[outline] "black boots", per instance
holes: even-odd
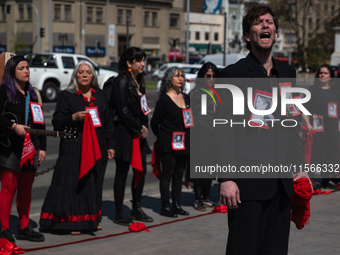
[[[128,226],[134,222],[129,218],[128,218],[124,212],[123,207],[124,206],[119,206],[117,207],[116,208],[116,213],[114,219],[114,223],[125,226]]]
[[[177,214],[173,212],[173,211],[170,207],[170,201],[162,201],[162,207],[160,213],[160,215],[168,217],[177,217]]]
[[[19,227],[18,234],[16,235],[16,239],[19,240],[26,240],[34,242],[42,242],[45,240],[44,236],[40,233],[33,230],[31,226],[29,226],[21,230]]]
[[[180,203],[179,201],[173,201],[172,208],[174,213],[181,215],[188,216],[189,214],[189,213],[181,208]]]
[[[131,219],[144,222],[153,222],[153,218],[152,218],[144,213],[141,207],[141,203],[136,202],[135,204],[132,200],[131,202],[133,203],[133,208],[131,212]]]

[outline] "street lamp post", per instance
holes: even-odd
[[[189,21],[190,15],[190,0],[187,0],[187,20],[186,24],[187,28],[186,33],[186,63],[189,63],[189,23],[190,19]]]

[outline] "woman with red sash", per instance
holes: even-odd
[[[113,124],[105,93],[99,88],[95,71],[93,65],[87,61],[80,61],[76,66],[72,75],[70,83],[66,89],[59,94],[55,111],[53,116],[52,123],[56,131],[62,131],[66,128],[79,131],[79,138],[75,139],[65,138],[60,139],[59,154],[53,175],[52,181],[44,201],[41,213],[40,226],[48,229],[69,231],[72,234],[79,234],[85,230],[99,230],[103,228],[99,225],[102,212],[102,189],[107,161],[114,157],[113,142]],[[87,165],[83,165],[86,159]]]
[[[150,151],[146,138],[148,134],[148,115],[151,111],[147,105],[144,80],[143,75],[146,55],[144,51],[137,47],[130,47],[120,56],[119,65],[119,76],[113,81],[111,98],[112,106],[112,112],[115,129],[114,136],[116,155],[115,153],[116,171],[114,185],[115,214],[114,223],[127,226],[131,224],[133,220],[147,222],[151,222],[154,220],[144,213],[141,206],[141,198],[143,190],[146,171],[146,156]],[[131,186],[132,192],[132,206],[131,217],[129,218],[125,215],[123,204],[126,181],[130,165],[134,172]]]
[[[46,156],[46,137],[33,135],[29,136],[25,129],[31,128],[38,129],[45,129],[44,121],[42,123],[43,116],[41,106],[37,102],[38,98],[32,86],[29,82],[29,78],[30,72],[28,63],[23,56],[14,56],[7,61],[2,82],[0,88],[0,116],[1,138],[7,132],[11,132],[12,134],[4,144],[0,143],[0,177],[1,181],[0,200],[0,219],[2,235],[11,242],[15,243],[9,224],[12,202],[15,194],[17,191],[17,209],[19,216],[19,229],[15,239],[39,242],[44,241],[44,236],[37,232],[35,232],[29,224],[29,216],[31,200],[31,192],[33,183],[38,165],[42,163]],[[33,105],[39,107],[40,111],[37,115],[32,113]],[[24,150],[24,144],[27,145]]]
[[[184,215],[189,215],[189,213],[181,208],[180,203],[182,183],[183,174],[187,166],[189,158],[190,135],[189,130],[193,123],[192,115],[190,107],[190,99],[188,95],[183,92],[185,84],[185,78],[183,70],[177,67],[172,67],[167,70],[162,80],[159,99],[156,104],[155,110],[151,122],[151,127],[153,132],[157,137],[157,146],[160,157],[162,169],[160,179],[160,188],[162,207],[159,215],[170,217],[177,217],[177,214]],[[170,184],[172,181],[172,209],[170,206]]]

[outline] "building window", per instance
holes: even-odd
[[[119,24],[123,24],[123,10],[122,9],[118,9],[117,18],[117,23]]]
[[[149,26],[149,22],[150,14],[149,12],[145,12],[144,15],[144,26]]]
[[[55,4],[54,9],[54,19],[56,20],[60,20],[61,18],[61,5],[59,4]]]
[[[312,29],[313,27],[312,18],[309,18],[308,21],[308,25],[309,29]]]
[[[157,26],[158,22],[158,13],[157,12],[153,12],[152,15],[152,26]]]
[[[102,23],[103,17],[103,9],[101,8],[96,8],[96,22],[98,23]]]
[[[215,32],[214,35],[214,40],[217,41],[219,40],[219,33]]]
[[[131,20],[132,15],[132,11],[130,10],[126,10],[126,21],[130,23],[129,24],[133,23],[131,22],[132,18]]]
[[[159,44],[159,37],[143,37],[143,43],[146,44]]]
[[[324,11],[327,12],[328,12],[328,5],[326,3],[324,6]]]
[[[335,7],[336,6],[332,5],[331,10],[331,15],[333,16],[335,13]]]
[[[320,22],[319,18],[317,19],[316,20],[316,28],[319,29]]]
[[[179,14],[170,14],[170,27],[179,27]]]
[[[71,21],[71,5],[65,5],[64,8],[64,20],[67,21]]]
[[[87,22],[92,22],[93,12],[93,7],[87,7],[87,13],[86,17],[88,18],[86,18]]]
[[[196,40],[200,40],[200,32],[195,32],[195,38]]]
[[[296,43],[297,39],[295,33],[286,33],[285,36],[285,43],[288,44],[290,43],[290,38],[292,42],[292,43]]]
[[[19,19],[22,20],[24,19],[24,6],[22,5],[18,5],[19,13]]]
[[[1,7],[1,15],[0,13],[1,17],[1,20],[6,20],[5,9],[5,5],[3,4],[0,5]]]
[[[209,41],[209,32],[205,32],[205,40],[208,41]]]
[[[32,19],[32,7],[29,5],[27,5],[26,9],[27,7],[27,19],[30,20]]]

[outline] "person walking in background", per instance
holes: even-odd
[[[8,147],[0,144],[0,177],[1,181],[0,200],[0,213],[1,233],[10,242],[15,243],[9,224],[12,202],[15,194],[17,191],[17,209],[19,216],[19,224],[20,228],[15,238],[19,240],[26,240],[36,242],[41,242],[45,240],[42,234],[35,231],[29,225],[29,216],[31,200],[31,192],[33,183],[38,166],[45,160],[46,154],[46,137],[33,135],[30,137],[26,131],[30,127],[37,129],[45,129],[45,124],[35,123],[32,113],[30,105],[37,102],[38,98],[32,86],[29,82],[30,71],[26,59],[22,56],[14,56],[7,61],[2,82],[0,88],[0,127],[4,128],[0,133],[10,132],[14,133],[9,138],[10,144]],[[33,157],[24,160],[23,154],[24,140],[26,144],[26,140],[34,144],[34,150],[28,150]],[[6,117],[9,112],[17,121],[14,123]]]
[[[80,234],[82,231],[89,230],[93,231],[103,229],[99,224],[102,212],[102,191],[105,171],[108,159],[114,158],[113,129],[113,124],[105,93],[99,88],[95,71],[93,66],[88,61],[80,61],[76,66],[73,72],[70,83],[66,89],[59,94],[55,111],[53,115],[52,123],[55,130],[62,131],[66,127],[78,130],[80,134],[78,139],[61,138],[59,149],[59,154],[53,174],[52,180],[42,207],[40,219],[40,226],[46,228],[56,230],[64,230],[68,231],[72,234]],[[86,158],[91,159],[93,154],[100,155],[93,160],[93,165],[83,177],[81,174],[81,166],[82,159]],[[99,124],[92,120],[89,111],[96,111]],[[84,134],[89,127],[91,133]],[[92,134],[91,130],[91,124],[94,130]]]
[[[189,213],[181,208],[180,204],[183,174],[187,166],[189,158],[190,134],[189,122],[185,120],[185,111],[191,111],[190,106],[190,99],[188,95],[183,93],[183,89],[185,85],[185,77],[182,69],[175,67],[171,67],[166,72],[162,80],[159,99],[156,104],[155,110],[151,122],[151,127],[153,132],[157,137],[157,147],[160,155],[161,165],[160,189],[162,205],[160,215],[171,217],[177,217],[177,214],[184,215],[189,215]],[[170,183],[172,180],[172,209],[170,206]]]
[[[340,163],[339,146],[339,118],[340,96],[338,91],[334,87],[332,83],[332,78],[334,78],[334,73],[332,69],[329,65],[325,64],[319,67],[316,74],[316,81],[314,85],[309,88],[311,95],[311,99],[306,103],[304,105],[308,111],[312,113],[312,116],[301,115],[309,131],[313,130],[317,131],[313,136],[313,142],[311,148],[311,155],[310,164],[330,164],[334,165]],[[330,176],[323,173],[324,178],[320,179],[320,175],[315,175],[314,189],[319,189],[321,186],[325,188],[337,188],[334,182],[330,181]]]
[[[150,111],[144,113],[142,109],[146,104],[145,87],[143,75],[146,55],[144,51],[137,47],[130,47],[120,56],[119,65],[119,76],[113,81],[111,98],[112,106],[112,112],[115,129],[114,136],[116,153],[115,157],[116,167],[116,171],[114,183],[114,196],[116,213],[113,222],[122,225],[130,225],[133,220],[148,222],[153,222],[152,218],[144,213],[141,206],[141,200],[144,184],[146,171],[146,154],[151,152],[146,139],[148,135],[148,117],[147,115]],[[127,217],[124,211],[123,203],[127,176],[131,165],[134,172],[134,176],[131,184],[132,194],[132,209],[130,218]]]

